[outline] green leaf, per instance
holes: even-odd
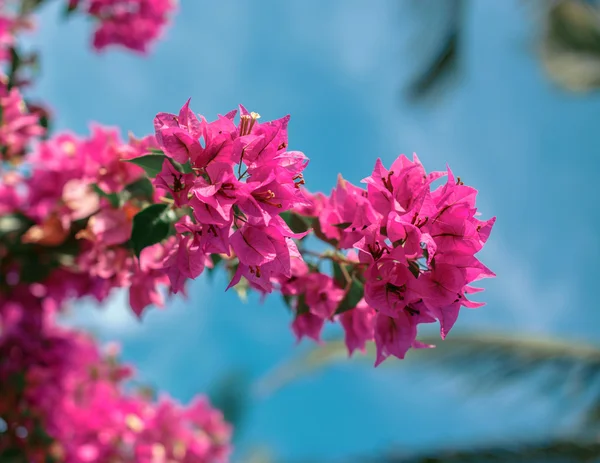
[[[171,219],[168,213],[168,205],[164,204],[153,204],[136,214],[133,220],[133,226],[131,240],[135,254],[139,257],[140,253],[144,248],[160,242],[166,238],[169,234],[171,223]]]
[[[332,261],[333,273],[333,278],[341,287],[345,287],[348,283],[346,276],[348,274],[347,270],[347,266],[345,264],[341,264],[335,261]],[[342,265],[346,270],[345,274]]]
[[[335,313],[340,314],[356,307],[356,306],[364,296],[364,286],[362,282],[355,277],[353,277],[344,297],[340,303]]]
[[[117,193],[110,193],[110,194],[105,192],[96,184],[92,184],[91,186],[93,191],[98,194],[101,198],[106,198],[114,208],[118,208],[120,206],[121,200],[121,199]]]
[[[305,299],[305,294],[302,294],[298,297],[296,311],[297,315],[299,315],[304,314],[309,312],[309,307],[306,302]]]
[[[165,154],[150,154],[131,159],[124,160],[124,162],[129,162],[139,166],[143,168],[146,173],[150,178],[154,178],[161,172],[163,163],[166,158]]]
[[[10,50],[10,57],[11,55],[10,63],[10,67],[8,83],[8,88],[11,89],[14,85],[17,72],[21,64],[21,59],[16,49],[13,46]]]
[[[150,180],[145,177],[143,177],[138,180],[126,186],[125,190],[133,196],[131,197],[147,199],[151,200],[154,195],[154,188]]]
[[[19,373],[14,373],[10,376],[9,377],[9,382],[14,389],[20,394],[24,391],[26,384],[26,380],[25,373],[21,372],[17,372]]]
[[[39,121],[40,126],[44,128],[46,130],[45,131],[42,137],[44,139],[48,139],[50,135],[51,131],[51,123],[50,119],[48,115],[44,113],[40,116]]]
[[[22,282],[31,283],[42,282],[48,277],[52,269],[52,265],[40,263],[39,256],[34,254],[22,261],[20,272],[20,279]]]
[[[420,269],[419,264],[415,261],[409,261],[409,269],[415,278],[418,278],[420,274]]]
[[[309,230],[311,226],[310,218],[302,216],[290,211],[286,211],[279,214],[294,233],[303,233]]]
[[[193,173],[194,171],[189,161],[184,164],[178,162],[165,155],[163,151],[158,149],[153,149],[149,149],[149,154],[132,159],[124,160],[126,162],[130,162],[139,166],[144,169],[148,177],[155,178],[161,171],[165,159],[168,159],[176,170],[182,173]]]
[[[351,224],[351,222],[341,222],[343,223],[333,224],[334,228],[335,227],[343,230],[344,229],[348,228]]]
[[[0,452],[0,460],[4,463],[27,463],[28,459],[23,450],[15,447],[10,447]]]
[[[189,161],[184,164],[182,164],[169,157],[165,156],[173,166],[175,169],[181,173],[193,173],[194,171]]]
[[[293,308],[292,307],[293,296],[283,294],[282,297],[284,301],[284,302],[288,308],[289,309]]]
[[[194,171],[189,161],[184,164],[181,164],[169,158],[171,162],[180,172],[185,173],[194,173]]]

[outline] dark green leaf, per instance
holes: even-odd
[[[420,274],[420,268],[418,263],[414,261],[409,261],[409,269],[415,278],[418,278]]]
[[[169,158],[171,162],[176,168],[178,170],[183,173],[194,173],[194,171],[189,161],[184,164],[181,164]]]
[[[28,459],[25,453],[19,448],[12,447],[4,450],[0,452],[0,461],[4,463],[27,463]]]
[[[41,282],[45,280],[49,275],[53,267],[50,263],[43,264],[38,261],[37,257],[34,253],[30,258],[28,258],[22,262],[22,266],[20,272],[20,280],[23,282],[30,283]]]
[[[20,56],[17,51],[13,46],[10,50],[10,55],[11,57],[10,62],[10,66],[8,84],[8,88],[11,89],[15,85],[16,75],[19,68],[21,64],[21,60]]]
[[[147,199],[151,200],[154,195],[154,188],[150,180],[145,177],[143,177],[138,180],[130,184],[125,188],[132,196],[136,198]]]
[[[44,128],[45,132],[43,136],[43,139],[48,139],[49,136],[51,131],[50,120],[49,115],[45,113],[40,116],[39,121],[40,126]]]
[[[288,308],[289,309],[293,308],[292,307],[293,296],[284,294],[282,296],[285,303]]]
[[[290,211],[286,211],[279,214],[294,233],[303,233],[309,230],[311,225],[310,218],[299,215]]]
[[[91,185],[93,191],[98,194],[101,198],[106,198],[110,203],[112,207],[117,208],[120,206],[121,200],[118,194],[116,193],[110,193],[110,194],[103,191],[98,185],[94,184]]]
[[[194,172],[189,161],[184,164],[182,164],[169,157],[164,156],[170,161],[170,162],[177,171],[181,173],[192,173]]]
[[[341,264],[335,261],[332,262],[333,272],[333,277],[336,282],[342,287],[345,287],[348,283],[346,276],[348,273],[343,271],[342,266],[343,265],[346,270],[347,270],[347,266],[344,264]]]
[[[364,286],[362,282],[355,277],[353,277],[344,297],[340,303],[335,313],[340,314],[356,307],[356,306],[364,296]]]
[[[144,169],[149,178],[154,178],[161,172],[164,161],[167,158],[176,170],[182,173],[192,173],[194,172],[188,160],[184,165],[178,162],[165,155],[162,150],[154,149],[149,149],[150,153],[137,158],[126,160],[125,161],[138,165]]]
[[[338,228],[343,230],[344,229],[348,228],[351,224],[351,222],[342,222],[344,223],[333,224],[334,227]]]
[[[297,316],[298,315],[304,314],[309,312],[309,307],[306,303],[304,294],[303,294],[298,297],[296,309]]]
[[[137,165],[143,168],[146,173],[150,178],[154,178],[161,172],[163,163],[166,158],[165,154],[150,154],[131,159],[125,160],[123,161],[132,163]]]
[[[12,374],[9,378],[9,381],[11,385],[19,394],[23,392],[25,388],[26,384],[26,382],[25,373],[21,372],[20,372]]]
[[[163,204],[154,204],[137,213],[133,220],[133,226],[131,240],[135,254],[139,257],[140,253],[144,248],[160,242],[166,238],[169,234],[171,223],[167,209],[169,205]]]

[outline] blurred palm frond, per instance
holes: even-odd
[[[507,446],[476,446],[464,449],[440,450],[415,454],[407,454],[395,452],[376,452],[358,457],[351,457],[340,460],[348,463],[473,463],[600,463],[600,440],[583,440],[574,438],[572,439],[559,439],[548,441],[523,443]],[[246,463],[274,463],[281,460],[273,457],[271,453],[253,453],[242,460]],[[293,460],[293,463],[323,463],[328,460]]]
[[[539,0],[533,3],[542,19],[539,30],[534,34],[540,39],[539,53],[541,61],[549,77],[563,88],[573,92],[585,92],[600,89],[600,2],[589,0]],[[446,15],[447,32],[427,61],[427,65],[406,88],[406,95],[410,100],[417,101],[424,99],[435,88],[457,70],[461,51],[459,45],[465,29],[463,13],[467,6],[467,0],[453,0]],[[439,3],[438,8],[447,8],[449,3]],[[430,13],[435,10],[432,6]]]
[[[551,78],[566,89],[572,91],[590,91],[600,87],[600,6],[579,0],[563,0],[553,3],[547,10],[541,49],[541,58]]]
[[[420,366],[440,367],[471,382],[476,390],[481,392],[501,387],[509,383],[535,378],[535,384],[540,391],[549,395],[561,392],[584,396],[590,392],[593,396],[585,419],[588,424],[600,424],[600,347],[579,342],[558,339],[537,337],[527,334],[509,334],[484,333],[480,334],[458,334],[443,341],[431,338],[421,338],[422,343],[438,343],[437,349],[411,350],[404,361],[390,359],[381,366],[398,368],[410,365],[414,360],[418,360]],[[344,342],[338,339],[329,341],[323,346],[315,346],[281,365],[259,381],[254,390],[263,395],[267,395],[301,377],[309,375],[322,368],[346,361],[347,351]],[[365,355],[355,355],[354,360],[374,362],[375,356],[374,347],[371,343]]]
[[[236,441],[241,435],[242,426],[249,404],[249,385],[250,383],[248,374],[244,371],[233,369],[219,378],[211,388],[208,394],[212,405],[217,409],[221,410],[226,421],[232,425],[235,430],[233,437]]]
[[[445,21],[445,33],[442,38],[440,45],[436,48],[427,61],[424,67],[412,80],[406,87],[406,94],[409,99],[415,101],[420,100],[432,93],[433,89],[437,87],[457,70],[458,62],[458,49],[463,30],[462,11],[465,0],[452,0],[442,5],[446,8]]]
[[[596,441],[562,440],[530,444],[523,444],[510,447],[493,447],[471,448],[463,450],[452,450],[408,457],[396,455],[390,455],[371,458],[361,458],[360,461],[366,463],[521,463],[563,463],[586,462],[592,463],[600,461],[600,442]]]

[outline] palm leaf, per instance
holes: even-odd
[[[598,1],[586,0],[539,0],[535,2],[542,17],[541,30],[536,33],[540,42],[539,52],[541,60],[550,78],[566,90],[577,92],[586,92],[600,88],[600,6]],[[442,36],[436,49],[427,59],[427,63],[406,88],[407,97],[414,101],[423,99],[458,70],[460,58],[460,45],[464,30],[463,13],[467,5],[466,0],[453,0],[446,15],[446,33]],[[447,3],[429,6],[428,15],[442,7],[448,7]],[[429,21],[423,30],[430,34]]]
[[[600,8],[587,2],[576,0],[563,0],[551,3],[547,11],[545,29],[542,41],[541,52],[542,60],[551,78],[560,85],[571,91],[590,91],[600,87]]]
[[[416,74],[411,83],[407,85],[406,92],[408,98],[413,101],[420,100],[432,93],[432,91],[445,81],[457,70],[458,62],[458,49],[462,35],[462,12],[464,4],[464,0],[452,0],[442,5],[447,9],[445,25],[446,31],[441,40],[440,44],[427,60],[426,64],[422,70]],[[431,33],[429,27],[425,28],[427,34]]]
[[[212,405],[217,409],[221,410],[226,421],[232,425],[235,430],[234,440],[238,440],[241,435],[243,422],[249,405],[249,376],[245,371],[233,369],[219,378],[211,388],[208,394]]]
[[[343,461],[347,463],[469,463],[594,463],[600,461],[600,443],[596,439],[591,441],[574,438],[565,438],[541,442],[524,443],[506,446],[476,446],[472,448],[440,450],[425,453],[411,454],[377,452],[365,456],[345,458],[337,461]],[[254,454],[243,460],[249,463],[273,463],[277,461],[268,453],[263,454]],[[301,460],[293,460],[294,463],[327,462],[321,459]]]
[[[600,443],[596,441],[562,440],[557,440],[551,442],[531,444],[525,444],[509,447],[486,447],[457,450],[442,451],[424,455],[408,456],[391,455],[373,458],[363,458],[355,460],[367,463],[493,463],[551,463],[598,462],[600,457]]]
[[[486,333],[482,334],[457,334],[443,341],[431,338],[421,338],[424,343],[438,343],[437,349],[411,350],[404,361],[389,359],[382,366],[396,368],[409,365],[417,359],[420,366],[426,365],[445,369],[469,379],[481,390],[502,386],[508,382],[535,378],[542,392],[557,393],[561,385],[564,392],[584,395],[600,383],[600,347],[583,343],[551,338],[535,337],[528,334],[509,334]],[[316,346],[303,351],[297,356],[285,362],[260,380],[255,386],[255,392],[261,395],[267,395],[293,381],[330,365],[347,361],[347,351],[343,340],[329,340],[324,346]],[[374,362],[375,357],[374,347],[371,343],[365,355],[355,355],[353,361]],[[600,393],[592,402],[589,419],[595,423],[594,416],[600,414]]]

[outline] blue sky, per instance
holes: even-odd
[[[483,217],[498,216],[496,226],[481,259],[499,275],[485,284],[487,307],[462,313],[455,330],[491,329],[553,334],[591,341],[597,339],[598,305],[594,289],[598,275],[594,266],[599,257],[597,190],[593,183],[600,168],[600,137],[597,126],[600,97],[567,95],[548,81],[535,55],[534,12],[521,1],[473,0],[469,8],[459,81],[436,102],[415,106],[402,99],[401,89],[440,34],[437,20],[423,25],[413,2],[340,0],[291,2],[264,0],[259,2],[183,0],[173,26],[146,59],[113,49],[98,56],[90,51],[90,25],[79,19],[61,21],[57,1],[44,10],[34,42],[41,50],[43,75],[36,90],[56,111],[56,129],[70,129],[83,135],[92,119],[140,135],[151,133],[153,116],[160,111],[175,112],[191,96],[193,109],[210,119],[242,104],[269,120],[291,113],[290,146],[312,158],[306,174],[309,189],[330,191],[339,172],[355,183],[368,174],[378,156],[388,165],[399,154],[417,152],[428,170],[443,170],[447,162],[456,174],[480,190],[479,204]],[[525,434],[543,434],[570,427],[570,419],[557,420],[555,407],[542,398],[528,396],[518,387],[485,397],[473,396],[461,381],[440,372],[391,360],[392,367],[374,370],[361,362],[346,363],[300,380],[269,397],[253,400],[238,445],[238,457],[254,446],[267,445],[279,456],[291,458],[358,455],[389,447],[406,450],[484,441],[511,442]],[[298,351],[289,328],[289,314],[276,296],[261,305],[255,297],[243,305],[233,293],[222,293],[227,283],[222,275],[211,282],[202,277],[191,286],[189,300],[175,300],[166,310],[150,312],[141,325],[126,311],[121,294],[103,308],[76,307],[76,322],[92,328],[102,339],[121,339],[124,358],[137,363],[142,379],[184,401],[204,390],[229,369],[245,369],[256,379]]]

